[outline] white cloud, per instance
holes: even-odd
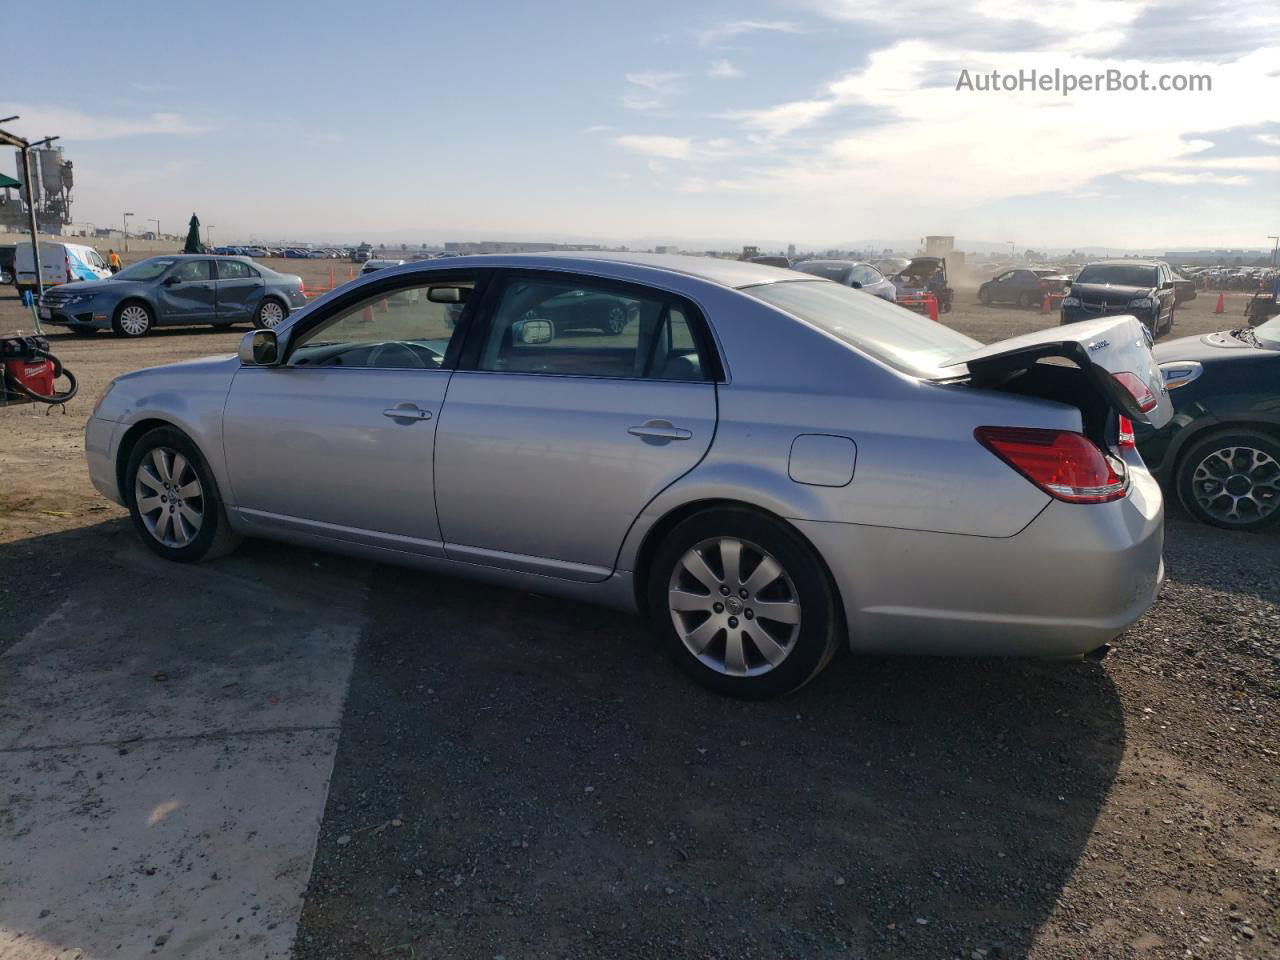
[[[669,96],[678,91],[678,83],[684,75],[676,72],[645,71],[625,74],[624,78],[629,86],[623,97],[623,103],[628,109],[641,110],[652,110],[661,107]]]
[[[766,32],[790,34],[798,34],[804,32],[802,26],[789,21],[744,19],[724,22],[701,30],[697,35],[699,44],[704,47],[714,46],[745,34],[756,32]]]
[[[1180,173],[1168,171],[1148,171],[1129,175],[1127,179],[1158,184],[1182,186],[1200,184],[1238,186],[1247,185],[1251,182],[1247,176],[1226,176],[1207,173]]]
[[[627,150],[651,157],[669,159],[686,159],[690,154],[692,147],[692,139],[685,137],[650,135],[625,135],[616,138],[615,143]]]
[[[1280,135],[1266,134],[1259,134],[1255,137],[1258,141],[1266,145],[1276,147],[1280,147]]]
[[[205,132],[208,127],[178,113],[156,112],[144,116],[120,117],[86,113],[61,107],[42,105],[14,105],[6,110],[22,117],[14,125],[20,129],[32,131],[30,139],[57,134],[64,141],[106,140],[145,135],[187,135]]]
[[[711,78],[725,79],[742,77],[742,71],[733,63],[729,60],[725,59],[718,59],[710,62],[706,70],[706,75]]]

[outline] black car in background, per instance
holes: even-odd
[[[1195,280],[1185,276],[1171,268],[1172,278],[1175,290],[1175,306],[1197,299],[1197,286]]]
[[[1085,265],[1071,284],[1061,303],[1061,323],[1066,324],[1113,314],[1128,314],[1136,317],[1150,329],[1154,338],[1172,331],[1175,305],[1175,290],[1171,268],[1163,261],[1115,260],[1095,262]]]
[[[1014,303],[1024,308],[1041,305],[1046,294],[1062,292],[1069,279],[1060,271],[1052,268],[1017,268],[1002,273],[983,283],[978,290],[978,298],[983,304],[1000,303]]]
[[[0,245],[0,278],[0,282],[14,282],[16,275],[15,261],[16,257],[16,246],[11,244]]]
[[[1153,348],[1176,412],[1169,424],[1158,430],[1135,429],[1139,451],[1154,474],[1194,517],[1210,524],[1231,529],[1254,530],[1280,519],[1280,320],[1279,316],[1254,329],[1246,328],[1165,342]]]

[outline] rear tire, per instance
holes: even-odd
[[[1268,433],[1243,428],[1223,430],[1195,442],[1180,458],[1174,481],[1180,502],[1191,515],[1202,522],[1225,529],[1256,531],[1270,526],[1280,519],[1280,440]]]
[[[216,558],[232,551],[243,539],[231,530],[212,472],[193,442],[179,429],[160,426],[142,436],[132,449],[125,469],[123,490],[134,526],[144,543],[159,556],[176,562],[193,563]]]
[[[1033,299],[1031,294],[1024,292],[1018,295],[1017,304],[1020,308],[1029,309],[1033,303]]]
[[[257,329],[273,329],[281,323],[288,315],[288,308],[280,301],[272,297],[267,297],[259,304],[254,316],[254,324]]]
[[[678,666],[696,682],[716,692],[744,699],[768,699],[794,691],[814,678],[838,651],[841,622],[837,594],[826,567],[811,546],[787,524],[749,509],[721,508],[698,513],[680,523],[662,541],[647,572],[647,606],[659,638]]]

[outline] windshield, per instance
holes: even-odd
[[[843,282],[849,274],[851,267],[848,263],[825,261],[809,261],[792,266],[794,270],[826,279],[839,282]]]
[[[1270,349],[1280,350],[1280,314],[1253,328],[1253,333],[1262,345]]]
[[[138,262],[124,269],[114,275],[114,279],[123,280],[143,281],[156,279],[175,263],[175,259],[165,258],[152,258]]]
[[[1074,282],[1086,284],[1106,284],[1122,286],[1147,288],[1156,286],[1156,268],[1147,266],[1117,265],[1097,265],[1084,267]]]
[[[842,341],[903,372],[919,377],[938,377],[941,364],[957,355],[981,347],[980,343],[948,327],[866,293],[836,284],[813,281],[787,281],[743,288],[742,292],[779,308],[813,325]]]

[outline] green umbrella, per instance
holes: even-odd
[[[5,175],[0,174],[0,188],[21,188],[22,186],[21,182]]]
[[[189,254],[201,254],[206,252],[205,248],[200,239],[200,224],[197,216],[193,213],[189,223],[189,229],[185,243],[183,252]]]

